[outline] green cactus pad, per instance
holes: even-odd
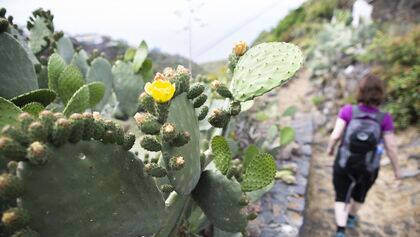
[[[213,171],[207,170],[201,174],[201,177],[197,186],[192,192],[192,196],[195,202],[199,205],[210,221],[213,224],[220,229],[231,232],[239,232],[245,229],[247,222],[247,217],[242,208],[244,207],[239,204],[242,194],[240,184],[235,181],[228,180],[224,175]]]
[[[275,162],[273,158],[270,154],[264,153],[260,153],[255,157],[251,160],[246,169],[246,172],[241,183],[241,187],[243,191],[248,192],[257,190],[263,188],[273,182],[276,172],[276,167]]]
[[[133,61],[133,69],[135,73],[139,72],[139,71],[147,57],[148,51],[148,47],[145,41],[142,41],[136,51]]]
[[[50,56],[48,63],[48,88],[57,92],[58,90],[58,83],[60,75],[65,68],[66,64],[62,57],[59,54],[55,53]]]
[[[89,69],[89,65],[88,65],[87,61],[89,57],[85,50],[80,50],[80,51],[75,53],[70,63],[78,67],[84,77],[87,77],[87,73]]]
[[[61,73],[58,80],[58,94],[65,105],[66,104],[67,104],[70,99],[77,90],[84,85],[84,80],[83,76],[80,71],[76,66],[72,65],[67,65]]]
[[[38,16],[34,19],[33,26],[30,30],[29,33],[29,45],[32,50],[34,54],[36,54],[40,52],[47,46],[48,46],[47,42],[44,38],[50,38],[50,35],[51,37],[53,33],[47,26],[48,22],[46,21],[48,20],[43,17]]]
[[[151,59],[147,58],[143,63],[141,69],[140,67],[140,71],[138,73],[142,75],[144,82],[146,83],[151,81],[153,77],[153,63]]]
[[[22,107],[29,103],[33,102],[37,102],[45,107],[47,106],[55,100],[56,96],[55,92],[51,90],[47,89],[40,89],[32,91],[31,91],[13,98],[9,101],[13,102],[16,106]]]
[[[1,67],[0,74],[0,96],[9,99],[32,90],[38,89],[38,85],[37,78],[34,67],[26,51],[17,40],[7,33],[2,33],[0,36],[0,63]]]
[[[211,142],[211,146],[212,152],[214,156],[214,162],[216,166],[216,167],[222,174],[226,174],[230,167],[231,163],[232,156],[229,145],[226,141],[223,136],[214,136]]]
[[[139,75],[134,73],[132,63],[129,62],[117,61],[113,67],[112,72],[114,76],[113,87],[119,103],[118,105],[121,111],[126,115],[130,116],[134,115],[137,111],[138,105],[138,98],[140,94],[143,90],[144,84],[143,78]]]
[[[280,142],[281,146],[285,146],[289,144],[295,140],[295,130],[291,127],[285,127],[280,129]]]
[[[89,87],[89,103],[91,108],[95,107],[102,99],[104,97],[105,91],[105,85],[101,82],[100,82],[96,81],[98,82],[93,82],[86,85]]]
[[[37,166],[25,163],[18,172],[24,183],[25,191],[21,204],[32,216],[29,226],[43,236],[127,236],[134,236],[149,235],[156,232],[160,229],[165,214],[164,207],[164,201],[152,178],[143,174],[143,164],[131,153],[125,151],[116,145],[106,145],[96,141],[84,142],[73,144],[67,144],[59,148],[51,148],[54,159],[50,159],[44,166]]]
[[[167,206],[167,214],[164,221],[163,228],[153,236],[156,237],[164,237],[173,236],[178,231],[177,227],[182,223],[184,216],[183,214],[191,199],[190,195],[186,196],[179,195],[175,192],[172,192],[166,200]]]
[[[191,103],[187,98],[186,93],[183,93],[172,100],[167,121],[175,125],[177,132],[187,131],[190,135],[190,141],[186,144],[180,147],[174,147],[167,143],[164,143],[163,148],[163,157],[165,162],[165,166],[168,171],[168,177],[171,183],[174,187],[177,193],[184,195],[189,194],[196,185],[199,179],[201,170],[200,165],[200,152],[199,148],[200,136],[197,117],[194,109]],[[170,169],[170,159],[175,156],[179,156],[179,155],[183,157],[185,161],[184,167],[179,171]]]
[[[11,102],[1,97],[0,98],[0,112],[1,110],[0,117],[0,130],[3,126],[8,125],[15,125],[17,122],[17,118],[20,113],[22,113],[22,110],[14,104]]]
[[[90,82],[94,82],[98,81],[103,83],[104,87],[104,94],[102,98],[98,104],[97,104],[96,108],[100,110],[106,105],[110,98],[112,94],[112,86],[113,80],[112,67],[111,65],[106,59],[102,58],[97,58],[92,61],[91,66],[88,71],[86,79],[88,83]]]
[[[37,102],[32,102],[27,104],[22,107],[22,111],[30,113],[32,115],[33,115],[37,116],[39,113],[45,109],[45,107],[41,104]]]
[[[255,97],[262,95],[276,87],[283,85],[288,79],[292,77],[301,66],[303,61],[303,55],[299,48],[293,44],[280,42],[274,42],[270,43],[263,43],[251,48],[241,57],[234,71],[231,85],[231,90],[234,98],[242,102],[253,99]]]
[[[90,107],[90,103],[89,94],[90,93],[89,89],[89,85],[84,85],[75,92],[67,104],[63,112],[64,116],[68,116],[73,113],[79,113],[83,112],[88,108]]]
[[[136,53],[136,49],[134,48],[127,48],[127,49],[124,55],[124,61],[131,61],[133,60]]]
[[[70,64],[73,57],[75,51],[74,50],[73,44],[69,38],[65,37],[61,37],[58,41],[57,44],[57,48],[56,50],[58,54],[62,57],[67,64]]]

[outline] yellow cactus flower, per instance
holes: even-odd
[[[234,53],[238,56],[242,56],[247,51],[248,47],[245,41],[240,41],[235,44],[233,49]]]
[[[165,103],[172,99],[173,96],[175,92],[175,85],[171,84],[169,81],[165,80],[156,80],[151,83],[150,82],[146,83],[145,88],[146,93],[153,97],[154,100],[159,103]]]

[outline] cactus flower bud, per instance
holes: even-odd
[[[253,212],[252,212],[247,215],[247,219],[251,221],[256,219],[258,217],[257,213]]]
[[[168,80],[172,80],[175,76],[175,70],[174,72],[173,68],[170,67],[166,67],[163,71],[163,73],[164,77]]]
[[[155,74],[154,81],[162,80],[166,80],[165,76],[164,75],[164,74],[158,72],[158,73]]]
[[[43,144],[37,141],[35,142],[33,142],[27,149],[27,157],[31,163],[37,165],[41,165],[45,163],[48,159],[48,152],[47,147]]]
[[[211,113],[208,119],[208,122],[213,126],[219,128],[223,128],[227,123],[229,119],[229,114],[225,111],[221,109],[214,109]]]
[[[181,156],[175,156],[170,159],[170,164],[169,164],[171,168],[171,169],[175,170],[179,170],[182,169],[185,163],[185,159]]]
[[[146,93],[153,97],[154,100],[158,103],[165,103],[171,100],[175,92],[175,86],[168,81],[164,80],[156,80],[151,83],[150,82],[146,83],[145,88]]]
[[[155,114],[156,113],[155,108],[155,103],[153,97],[152,97],[145,92],[144,92],[142,93],[141,93],[138,100],[139,102],[140,107],[151,114]]]
[[[149,151],[160,151],[162,148],[161,144],[156,140],[156,138],[150,135],[145,135],[147,136],[143,136],[140,141],[140,145],[145,149]]]
[[[162,126],[161,131],[161,135],[164,141],[168,143],[172,142],[176,137],[177,135],[175,125],[171,123],[166,123]]]
[[[176,137],[170,143],[171,146],[179,147],[183,146],[188,143],[190,139],[190,135],[188,131],[185,131],[181,133],[178,133]]]
[[[134,134],[133,133],[129,133],[124,136],[124,142],[122,146],[123,148],[124,149],[128,151],[129,150],[132,148],[135,142],[135,138],[136,139]]]
[[[6,32],[8,30],[9,22],[8,23],[7,19],[3,18],[0,17],[0,33]]]
[[[235,44],[233,48],[233,52],[238,56],[241,56],[248,50],[248,46],[247,46],[246,42],[242,41],[240,41],[236,43]]]
[[[203,106],[199,112],[198,116],[198,120],[200,120],[200,121],[204,119],[207,115],[209,110],[209,107],[207,106]]]
[[[24,159],[26,154],[26,152],[25,147],[24,147],[16,141],[8,137],[3,136],[1,137],[0,138],[0,155],[2,155],[6,158],[19,161]]]
[[[199,108],[201,106],[205,103],[207,99],[207,95],[203,94],[201,94],[201,95],[194,99],[193,103],[193,107],[195,108]]]
[[[14,199],[21,196],[23,192],[24,189],[23,184],[21,179],[14,175],[13,175],[5,173],[0,175],[0,198],[5,199]]]
[[[161,191],[165,193],[172,193],[170,192],[174,191],[174,187],[172,185],[168,184],[164,184],[160,186]]]
[[[66,143],[71,133],[71,125],[70,121],[64,118],[59,118],[55,123],[54,128],[52,134],[52,143],[56,146],[60,146]]]
[[[136,113],[134,117],[135,120],[141,131],[146,134],[153,135],[157,134],[160,132],[161,126],[156,117],[148,113]]]
[[[176,70],[177,74],[189,74],[190,72],[188,69],[181,65],[178,65]]]
[[[21,208],[11,208],[4,212],[2,216],[2,221],[5,227],[10,230],[18,230],[25,227],[28,223],[30,219],[30,217],[29,213],[25,210]]]
[[[193,84],[187,94],[187,98],[190,99],[194,99],[200,95],[204,92],[205,88],[202,84],[194,84],[194,86]]]

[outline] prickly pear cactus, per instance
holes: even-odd
[[[112,94],[113,88],[112,86],[114,78],[113,77],[111,64],[105,59],[100,57],[93,60],[89,69],[88,68],[86,79],[88,83],[93,82],[98,82],[96,81],[102,82],[105,87],[104,95],[100,102],[96,105],[95,109],[101,110],[109,100]]]
[[[0,129],[4,126],[8,124],[13,124],[17,123],[16,119],[18,115],[22,112],[22,110],[11,102],[7,100],[4,98],[0,97]]]
[[[69,119],[65,119],[62,114],[54,114],[48,111],[43,111],[38,118],[25,113],[19,115],[19,124],[3,129],[0,139],[0,159],[9,163],[7,173],[0,174],[0,199],[11,200],[7,209],[2,209],[2,225],[7,233],[11,235],[26,230],[37,232],[42,236],[132,236],[149,235],[155,233],[161,228],[166,212],[163,198],[153,179],[143,172],[144,166],[141,160],[128,151],[134,143],[134,136],[124,134],[121,127],[109,121],[102,120],[99,116],[88,113],[71,115]],[[19,197],[19,203],[12,202]]]
[[[247,224],[247,214],[243,207],[247,206],[241,205],[241,201],[242,193],[240,184],[235,181],[229,180],[223,175],[214,171],[207,170],[202,173],[201,177],[196,189],[193,190],[192,196],[194,200],[200,207],[212,223],[217,227],[223,230],[231,232],[239,232],[244,230]]]
[[[25,50],[17,40],[7,33],[0,33],[0,65],[2,65],[2,69],[0,71],[0,96],[9,99],[33,90],[38,89],[38,85],[37,78],[34,67]]]
[[[33,15],[27,23],[27,27],[29,31],[29,45],[34,54],[38,54],[44,49],[48,47],[52,40],[51,41],[54,31],[54,26],[52,21],[54,16],[52,15],[50,11],[45,11],[42,9],[37,9],[31,14]]]
[[[263,43],[251,48],[242,56],[234,67],[231,88],[232,94],[234,98],[240,101],[245,101],[250,100],[267,92],[287,82],[301,66],[303,62],[303,55],[299,48],[293,44],[281,42],[273,42],[271,43]]]

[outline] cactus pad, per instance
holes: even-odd
[[[117,61],[112,70],[114,77],[113,85],[117,98],[119,102],[119,107],[122,112],[126,115],[134,115],[137,110],[137,102],[139,94],[143,90],[144,84],[143,78],[139,75],[134,73],[132,66],[130,62]]]
[[[242,190],[246,192],[253,191],[260,189],[270,184],[274,179],[276,171],[276,166],[272,156],[266,153],[260,153],[255,157],[251,160],[246,169],[246,172],[241,183]]]
[[[160,229],[164,213],[164,201],[152,178],[143,174],[143,164],[131,153],[125,151],[116,145],[105,145],[96,141],[73,143],[57,148],[50,148],[55,157],[42,166],[37,166],[27,163],[18,169],[18,174],[24,182],[25,190],[21,204],[32,216],[29,226],[44,236],[136,236],[152,234]]]
[[[58,40],[57,45],[57,52],[64,60],[67,64],[70,64],[74,54],[74,49],[73,44],[69,38],[66,37],[62,37]]]
[[[197,116],[191,103],[187,98],[186,93],[183,93],[171,101],[168,118],[168,122],[174,124],[178,132],[187,131],[190,135],[190,141],[186,144],[180,147],[175,147],[165,143],[163,146],[163,157],[165,162],[165,166],[168,171],[168,177],[171,183],[174,187],[177,193],[185,195],[190,193],[197,183],[199,179],[201,170],[200,163],[200,152],[199,147],[200,137]],[[170,159],[175,156],[179,156],[179,155],[183,157],[185,161],[184,167],[180,170],[172,170],[170,163]]]
[[[48,88],[57,92],[58,90],[58,83],[61,72],[63,71],[66,66],[66,64],[62,57],[59,54],[55,53],[50,56],[48,63]]]
[[[89,69],[89,65],[88,65],[87,61],[89,57],[85,50],[80,50],[80,51],[75,53],[70,63],[76,66],[77,66],[85,78],[87,75],[87,73]]]
[[[33,22],[32,21],[33,27],[32,26],[30,30],[29,41],[29,45],[35,55],[40,52],[49,45],[45,38],[50,38],[50,36],[54,33],[46,26],[49,24],[47,19],[41,16],[36,16]]]
[[[73,113],[79,113],[84,111],[88,108],[90,107],[89,90],[89,86],[87,85],[83,85],[85,86],[80,87],[73,95],[67,104],[63,112],[64,115],[68,116]]]
[[[303,61],[303,55],[299,48],[293,44],[280,42],[274,42],[270,43],[263,43],[249,49],[239,60],[234,71],[231,85],[232,85],[231,91],[235,99],[243,102],[244,101],[250,100],[267,92],[287,82],[301,66]]]
[[[80,87],[84,85],[84,80],[83,76],[80,71],[76,66],[72,65],[67,65],[64,69],[60,74],[58,81],[58,94],[65,105],[66,104],[67,104],[70,99],[73,95]]]
[[[143,64],[146,59],[148,52],[148,47],[145,41],[142,41],[136,51],[133,61],[133,68],[134,72],[138,73]]]
[[[104,94],[103,98],[102,99],[97,106],[97,108],[101,110],[105,105],[108,101],[112,94],[112,86],[113,80],[112,69],[111,65],[106,59],[102,58],[97,58],[92,61],[91,66],[88,71],[86,79],[88,83],[91,82],[95,82],[97,81],[102,82],[105,87]]]
[[[211,146],[212,152],[214,156],[214,162],[216,166],[216,167],[222,174],[226,174],[230,167],[232,156],[229,145],[224,138],[225,137],[219,136],[214,136],[211,142]]]
[[[98,82],[94,82],[87,84],[89,89],[89,104],[91,108],[92,108],[100,102],[104,96],[105,92],[105,88],[104,83],[96,81]]]
[[[45,107],[41,104],[37,102],[31,102],[27,104],[26,104],[22,107],[22,111],[27,112],[33,115],[37,116],[41,111],[45,109]]]
[[[7,33],[2,33],[0,36],[0,63],[1,67],[0,74],[0,96],[9,99],[32,90],[38,89],[37,77],[32,63],[25,50],[17,40]]]
[[[223,175],[214,171],[206,170],[201,175],[199,182],[193,191],[192,196],[194,200],[200,207],[209,219],[216,227],[229,232],[240,232],[247,226],[247,218],[242,206],[239,204],[242,196],[241,187],[236,181],[232,181],[228,179]]]
[[[47,106],[55,100],[56,96],[55,92],[51,90],[47,89],[39,89],[37,90],[31,91],[13,98],[10,101],[14,103],[16,105],[20,107],[22,107],[29,103],[33,102],[37,102],[45,107],[46,106]]]
[[[21,109],[11,102],[1,97],[0,98],[0,112],[1,110],[0,117],[0,128],[1,128],[7,124],[12,125],[17,123],[17,117],[22,111]]]

